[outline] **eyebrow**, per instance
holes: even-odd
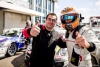
[[[58,20],[56,19],[51,19],[53,20]],[[52,18],[48,18],[50,19]]]

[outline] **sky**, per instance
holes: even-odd
[[[100,16],[100,0],[57,0],[59,1],[55,3],[55,8],[54,12],[57,14],[58,18],[58,22],[60,22],[60,18],[59,20],[61,10],[64,9],[64,8],[69,6],[70,8],[70,6],[75,8],[79,13],[81,13],[84,18],[85,19],[81,22],[84,23],[88,23],[89,21],[89,17],[92,16]]]

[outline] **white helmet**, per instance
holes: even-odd
[[[62,26],[63,28],[68,30],[72,30],[78,26],[80,22],[81,18],[79,13],[72,7],[68,7],[64,8],[61,12],[60,21],[61,19]]]

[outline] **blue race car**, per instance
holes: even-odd
[[[22,34],[22,28],[11,28],[13,29],[9,29],[5,31],[1,36],[0,34],[0,58],[3,57],[8,56],[12,56],[16,54],[16,52],[23,48],[24,48],[24,42],[25,42],[24,38]]]

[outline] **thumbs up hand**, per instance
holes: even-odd
[[[80,35],[77,31],[76,33],[76,41],[77,45],[81,46],[79,47],[89,48],[90,46],[90,45],[87,41],[84,36]]]
[[[38,20],[35,25],[33,25],[30,31],[30,35],[36,37],[38,34],[39,36],[40,30],[39,26],[38,28],[39,23]]]

